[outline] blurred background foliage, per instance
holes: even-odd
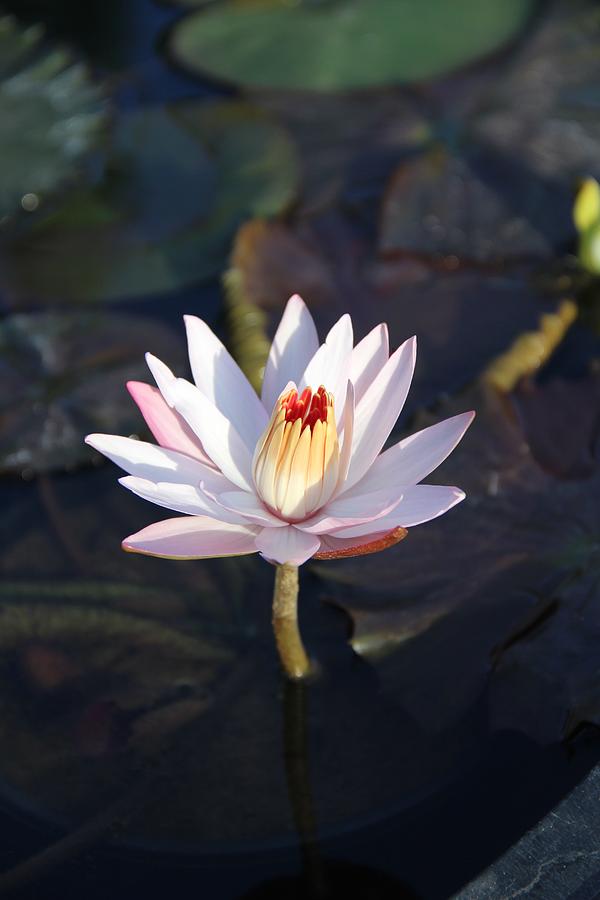
[[[186,375],[180,315],[198,313],[220,332],[258,389],[273,327],[292,292],[304,295],[323,333],[342,312],[351,312],[358,336],[383,319],[389,323],[393,346],[417,332],[420,352],[413,391],[393,437],[467,408],[479,414],[463,445],[435,478],[464,486],[469,499],[451,515],[422,527],[378,558],[305,566],[302,615],[308,643],[327,675],[312,697],[310,727],[320,736],[311,765],[322,827],[409,806],[462,774],[465,759],[482,759],[507,732],[540,754],[566,741],[546,777],[581,771],[572,762],[582,732],[596,759],[600,706],[595,649],[600,631],[600,520],[598,454],[600,423],[600,194],[600,8],[591,0],[536,3],[531,0],[228,0],[91,4],[23,0],[5,4],[0,26],[0,463],[4,484],[0,628],[1,780],[12,800],[44,817],[82,819],[161,753],[158,801],[129,827],[128,840],[248,841],[289,835],[293,827],[284,795],[274,657],[269,634],[270,570],[255,558],[183,565],[120,554],[119,540],[161,514],[119,489],[114,472],[83,446],[83,434],[98,430],[149,437],[123,386],[131,378],[147,380],[142,354],[149,349]],[[497,815],[501,843],[517,836],[508,810]],[[446,872],[448,890],[469,874],[466,864]],[[492,844],[469,864],[482,868]]]

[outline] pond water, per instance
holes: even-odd
[[[600,23],[593,3],[542,5],[512,2],[501,15],[489,3],[457,5],[467,36],[444,38],[444,3],[406,3],[372,13],[372,39],[388,52],[381,24],[397,29],[398,8],[411,24],[404,68],[393,77],[383,64],[350,65],[343,47],[343,9],[365,29],[359,0],[264,5],[256,26],[254,5],[241,3],[221,22],[222,3],[20,1],[3,5],[20,18],[0,50],[0,72],[12,72],[7,48],[21,46],[25,25],[44,22],[47,42],[21,54],[26,90],[0,97],[12,130],[0,157],[10,177],[2,179],[0,371],[8,389],[0,407],[0,464],[4,473],[0,639],[0,893],[43,898],[127,896],[284,897],[445,898],[454,895],[565,797],[600,759],[600,687],[595,660],[600,637],[599,302],[595,277],[578,265],[571,206],[578,179],[600,174]],[[84,448],[81,437],[93,430],[147,436],[123,385],[130,378],[147,380],[142,353],[151,349],[184,374],[182,314],[199,314],[231,345],[251,376],[288,295],[302,292],[323,332],[347,308],[360,335],[381,320],[389,322],[393,347],[416,331],[421,354],[413,388],[395,436],[466,409],[477,409],[476,426],[434,480],[466,488],[468,501],[379,556],[304,565],[301,574],[300,627],[319,676],[305,685],[284,683],[269,626],[273,569],[257,557],[178,563],[121,553],[120,539],[162,516],[117,485],[117,471]],[[309,64],[282,54],[278,15],[299,10],[297,40],[322,43]],[[50,80],[48,109],[31,73],[30,51]],[[524,332],[535,332],[501,365],[497,362]],[[49,55],[65,44],[73,56],[53,63]]]

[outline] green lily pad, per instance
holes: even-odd
[[[36,208],[49,195],[77,175],[83,159],[96,146],[105,118],[105,106],[100,88],[91,81],[85,66],[75,63],[67,50],[42,48],[43,29],[35,26],[22,30],[10,16],[0,19],[0,152],[2,163],[0,174],[0,220],[15,213],[22,206],[26,209]]]
[[[151,345],[166,357],[176,360],[180,357],[180,344],[162,324],[140,317],[116,314],[108,317],[88,312],[71,315],[54,313],[8,316],[0,325],[0,374],[5,387],[0,405],[2,432],[0,440],[0,472],[30,473],[69,468],[92,459],[94,454],[81,442],[85,434],[94,431],[138,432],[141,426],[139,415],[123,385],[128,379],[147,378],[143,354]]]
[[[174,290],[218,273],[231,236],[239,222],[252,215],[271,216],[281,211],[295,196],[298,173],[295,152],[287,134],[268,117],[247,104],[232,102],[202,104],[191,101],[166,109],[144,109],[124,116],[116,125],[113,148],[104,179],[98,186],[73,196],[66,205],[5,251],[9,305],[45,298],[56,302],[114,300],[126,297],[137,298]]]
[[[342,0],[334,3],[290,4],[283,1],[242,3],[231,0],[192,14],[176,25],[171,36],[171,51],[177,60],[191,70],[256,88],[286,88],[323,91],[359,88],[429,79],[474,61],[499,48],[522,29],[535,5],[529,0],[508,0],[500,4],[492,0],[457,0],[450,4],[440,0],[424,0],[417,4],[410,0]]]

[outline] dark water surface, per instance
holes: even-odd
[[[197,897],[220,900],[357,896],[366,900],[449,897],[514,843],[579,782],[600,757],[600,737],[596,729],[575,727],[565,743],[553,736],[563,722],[521,730],[503,716],[498,691],[485,675],[472,681],[443,656],[444,632],[421,644],[429,678],[421,681],[417,662],[395,669],[373,666],[351,650],[348,640],[355,597],[403,590],[404,567],[372,569],[383,581],[376,589],[322,574],[307,567],[302,573],[301,629],[321,670],[318,679],[304,687],[281,683],[269,622],[272,571],[255,558],[179,564],[121,555],[118,540],[159,516],[117,486],[113,467],[99,467],[5,482],[0,686],[0,892],[39,898]],[[112,85],[113,113],[181,99],[229,96],[230,90],[177,71],[164,54],[164,31],[183,11],[146,1],[81,3],[21,2],[3,4],[26,20],[47,22],[49,36],[69,42]],[[178,329],[182,312],[198,313],[225,333],[217,279],[207,284],[144,301],[144,315]],[[578,378],[576,359],[597,354],[597,339],[580,332],[566,342],[553,365],[558,374]],[[439,699],[454,692],[467,698],[450,713]],[[459,590],[465,563],[458,558],[452,576]],[[140,313],[138,303],[121,302],[121,311]],[[361,207],[360,185],[346,203]],[[511,292],[498,276],[492,290]]]

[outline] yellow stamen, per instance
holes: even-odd
[[[335,418],[333,397],[321,386],[316,393],[307,388],[299,398],[295,388],[284,392],[276,403],[269,423],[257,445],[253,463],[253,471],[256,488],[264,503],[274,512],[287,521],[296,522],[305,519],[326,503],[336,487],[339,473],[339,445]]]

